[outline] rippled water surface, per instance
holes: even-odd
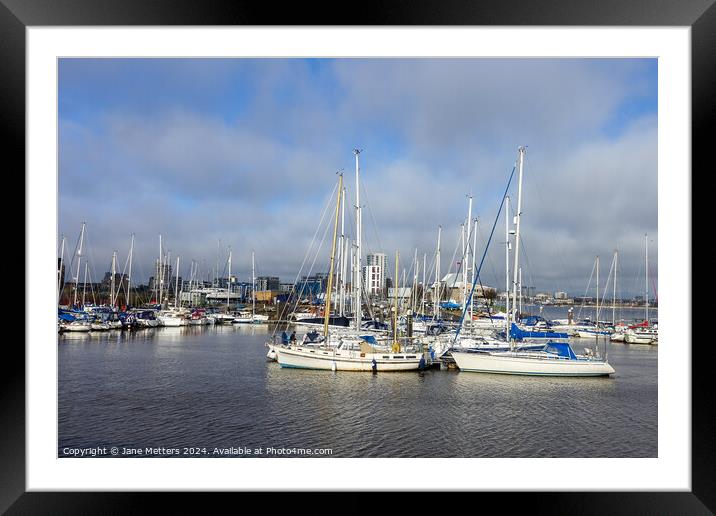
[[[266,361],[264,343],[272,330],[264,326],[236,326],[161,328],[130,333],[68,334],[59,336],[59,429],[58,456],[67,448],[116,447],[206,448],[209,456],[213,448],[330,448],[334,457],[657,457],[657,347],[616,343],[609,344],[609,361],[617,371],[613,378],[554,378],[507,376],[441,371],[372,374],[286,369]],[[574,348],[579,351],[589,342],[575,340]]]

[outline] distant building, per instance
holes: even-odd
[[[363,273],[362,280],[365,290],[371,295],[382,295],[385,282],[385,269],[386,255],[383,253],[368,253],[366,256],[366,264],[363,268]]]
[[[558,291],[554,293],[554,299],[557,300],[566,300],[568,297],[567,293],[562,291]]]
[[[260,276],[256,278],[256,291],[276,291],[280,290],[280,281],[279,277]]]

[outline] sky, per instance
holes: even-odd
[[[102,279],[116,250],[120,271],[127,260],[131,234],[135,235],[132,282],[147,282],[159,252],[159,234],[174,266],[180,255],[180,275],[187,280],[191,261],[197,261],[202,278],[212,277],[219,253],[219,270],[226,276],[228,249],[232,250],[232,272],[241,281],[251,281],[251,251],[255,250],[257,275],[275,275],[290,283],[300,272],[327,272],[330,255],[330,211],[338,172],[343,169],[347,192],[346,229],[353,233],[355,194],[355,148],[360,149],[364,250],[388,254],[388,276],[393,276],[395,251],[400,251],[400,268],[412,279],[412,260],[417,247],[421,268],[425,252],[432,282],[438,225],[442,225],[442,275],[455,268],[460,226],[467,216],[469,195],[473,195],[473,216],[478,218],[477,262],[482,256],[520,146],[526,146],[521,217],[523,283],[545,292],[564,290],[573,295],[585,295],[596,257],[600,255],[600,284],[603,289],[615,249],[619,249],[618,294],[625,296],[641,295],[644,289],[644,234],[648,234],[651,296],[657,286],[657,59],[119,59],[63,59],[59,60],[59,235],[66,237],[65,260],[69,267],[83,220],[86,224],[86,252],[92,277]],[[504,219],[499,219],[481,271],[482,284],[504,287]],[[510,187],[511,212],[516,208],[517,176]]]

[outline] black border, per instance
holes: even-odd
[[[713,170],[710,158],[716,101],[716,0],[494,0],[479,2],[464,0],[382,2],[373,0],[340,5],[308,5],[301,2],[278,6],[267,3],[240,1],[153,0],[0,0],[0,125],[5,158],[14,157],[14,170],[25,170],[25,30],[26,26],[97,25],[538,25],[691,26],[692,37],[692,170]],[[536,514],[637,514],[709,514],[716,511],[715,412],[710,393],[713,345],[707,341],[708,347],[692,351],[692,491],[688,493],[661,492],[623,493],[480,493],[483,503],[488,498],[512,510],[521,505]],[[207,494],[199,495],[192,506],[187,493],[161,494],[139,493],[25,493],[25,442],[24,349],[13,339],[4,342],[0,395],[0,510],[13,514],[50,513],[57,514],[137,512],[150,507],[147,502],[160,501],[165,512],[178,507],[183,513],[194,508],[207,511]],[[348,493],[340,502],[334,494],[324,494],[310,505],[315,509],[334,512],[364,512],[373,510],[380,503],[367,493]],[[414,508],[452,510],[455,494],[425,494],[403,498],[402,511]],[[296,492],[286,499],[254,493],[256,503],[270,504],[272,510],[300,508],[310,494]],[[691,322],[682,344],[691,345]],[[692,174],[685,169],[681,178],[692,183]],[[13,173],[10,167],[5,168],[5,176]],[[229,494],[217,494],[226,501]]]

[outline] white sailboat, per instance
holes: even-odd
[[[568,342],[548,342],[540,351],[522,351],[516,349],[514,341],[508,334],[511,351],[452,351],[451,356],[461,371],[471,372],[539,376],[601,376],[613,374],[614,369],[594,351],[588,349],[585,355],[576,355]],[[518,197],[517,203],[513,290],[511,319],[515,320],[516,316],[519,257],[522,187],[525,147],[519,147]]]
[[[631,344],[658,344],[658,326],[655,324],[650,324],[649,317],[649,296],[648,273],[648,235],[645,233],[645,318],[643,323],[631,326],[625,331],[624,338],[625,342]]]
[[[269,319],[268,315],[260,314],[256,314],[255,277],[255,255],[253,249],[252,251],[252,308],[251,312],[245,311],[240,311],[235,317],[232,322],[235,323],[243,323],[256,324],[267,323]]]

